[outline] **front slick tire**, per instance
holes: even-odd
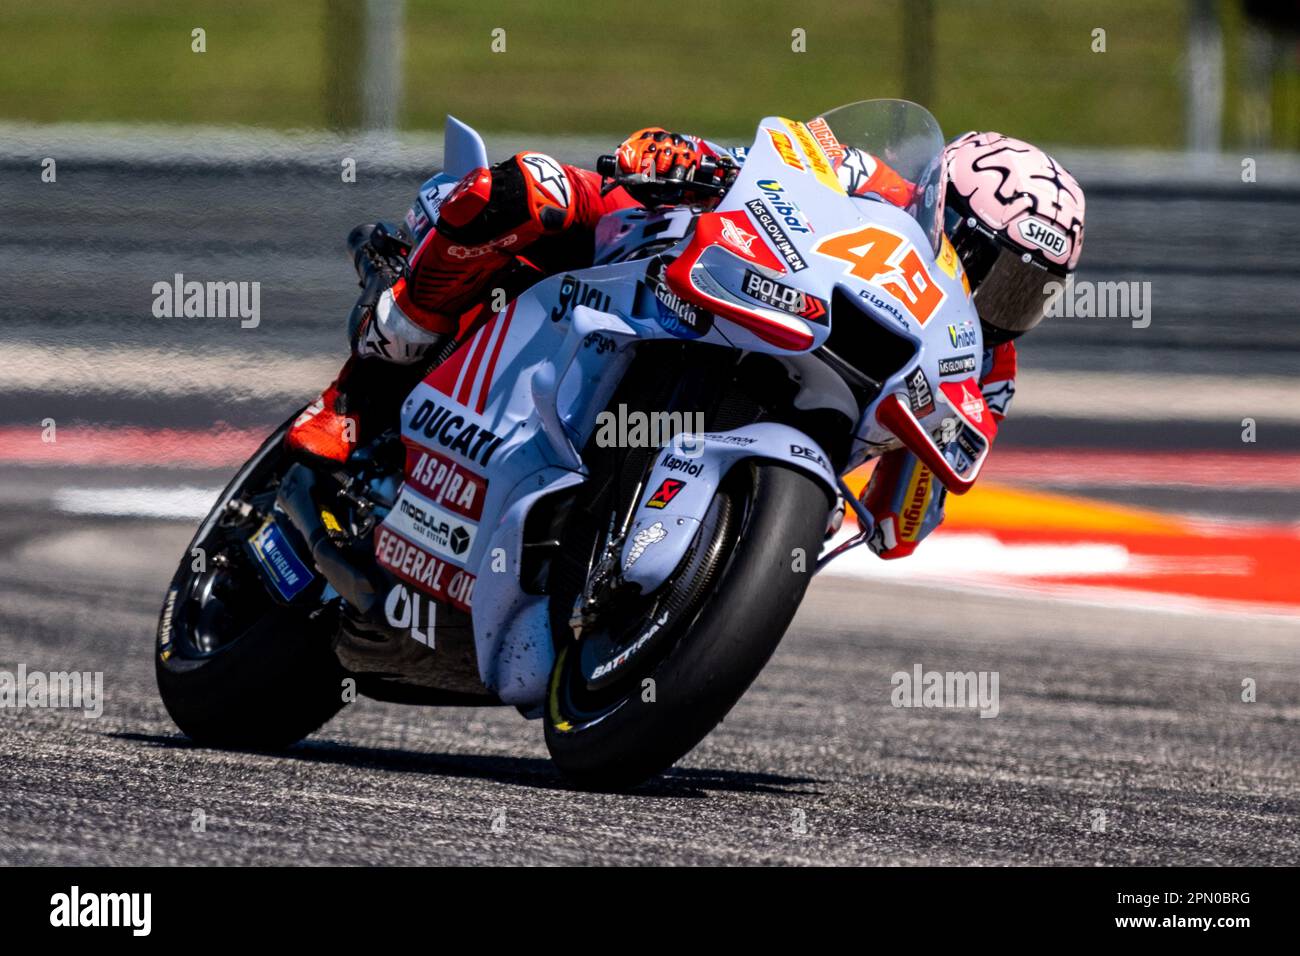
[[[574,704],[582,695],[573,643],[562,648],[552,671],[545,715],[545,740],[554,763],[573,784],[586,789],[628,789],[660,773],[690,751],[724,718],[765,666],[786,631],[809,585],[823,538],[828,502],[827,492],[807,473],[763,459],[738,463],[717,494],[732,494],[744,513],[715,587],[704,597],[693,624],[681,634],[660,660],[624,682],[624,696],[593,714]],[[654,700],[644,700],[645,678],[654,680]],[[665,586],[690,586],[679,580]]]

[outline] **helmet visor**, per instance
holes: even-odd
[[[993,327],[1014,335],[1018,335],[1033,328],[1040,323],[1053,300],[1059,296],[1063,284],[1029,256],[999,245],[997,256],[988,272],[973,293],[973,300],[981,320]]]
[[[973,292],[973,300],[980,318],[985,324],[1014,337],[1038,325],[1063,287],[1060,278],[1026,252],[1016,250],[1002,243],[990,232],[968,221],[951,224],[950,232],[954,247],[961,259]]]

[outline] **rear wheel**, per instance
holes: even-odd
[[[314,732],[342,708],[344,673],[330,647],[336,617],[317,603],[285,608],[271,599],[241,545],[256,528],[256,513],[269,511],[284,463],[282,449],[285,426],[272,435],[236,475],[196,533],[169,587],[160,618],[155,651],[156,676],[163,703],[178,728],[199,744],[232,748],[281,749]]]
[[[546,741],[552,758],[564,774],[581,786],[602,789],[632,786],[667,768],[699,743],[733,707],[768,661],[789,625],[809,583],[822,540],[829,503],[825,490],[805,472],[769,461],[752,459],[736,466],[721,485],[696,538],[673,577],[653,594],[620,605],[559,651],[551,676],[545,716]],[[611,681],[607,662],[621,650],[634,649]]]

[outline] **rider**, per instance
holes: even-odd
[[[1072,175],[1046,153],[1025,142],[992,132],[968,132],[950,142],[945,150],[945,234],[961,260],[981,324],[985,346],[980,377],[981,390],[996,423],[1003,421],[1014,393],[1017,359],[1014,340],[1038,324],[1052,303],[1044,288],[1053,276],[1062,289],[1065,277],[1076,269],[1083,246],[1085,201],[1082,189]],[[942,522],[946,491],[923,464],[906,449],[895,449],[879,458],[862,500],[877,523],[867,544],[883,559],[909,556],[919,542]]]
[[[625,187],[605,189],[602,175],[525,151],[491,167],[472,170],[442,200],[432,224],[408,214],[414,248],[384,227],[358,227],[349,243],[368,263],[371,276],[349,322],[353,355],[334,384],[297,421],[289,439],[295,448],[341,461],[357,443],[365,406],[405,394],[415,381],[396,372],[394,364],[422,374],[428,358],[487,307],[481,300],[494,287],[512,296],[541,277],[591,265],[596,224],[607,213],[641,204]],[[950,143],[945,154],[948,181],[945,229],[964,266],[984,332],[985,349],[980,379],[984,397],[1000,422],[1013,395],[1016,360],[1013,339],[1039,322],[1048,303],[1043,294],[1044,273],[1063,276],[1077,265],[1083,234],[1083,195],[1076,181],[1047,155],[1028,144],[994,133],[968,133]],[[882,558],[904,557],[942,520],[945,493],[926,468],[904,448],[882,455],[862,499],[877,521],[869,544]],[[703,165],[712,167],[715,186],[728,187],[744,157],[698,138],[650,127],[633,133],[615,153],[621,175],[682,182],[683,201],[707,201],[691,194],[691,174]],[[886,164],[862,150],[843,148],[831,158],[849,195],[877,197],[901,206],[910,202],[913,187]]]

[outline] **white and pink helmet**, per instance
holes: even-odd
[[[1026,142],[992,132],[969,132],[950,142],[945,151],[948,183],[945,206],[945,230],[962,260],[972,288],[975,305],[986,330],[986,340],[1006,342],[1039,324],[1051,300],[1047,290],[1060,287],[1053,277],[1062,277],[1076,269],[1082,251],[1085,203],[1083,192],[1076,179],[1048,154]]]

